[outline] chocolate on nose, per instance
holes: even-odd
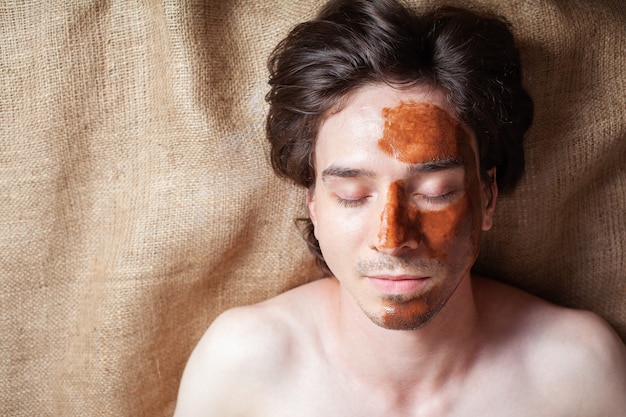
[[[409,218],[404,188],[401,181],[396,181],[390,185],[385,206],[381,214],[380,226],[378,235],[379,247],[388,249],[397,248],[407,239],[411,222]]]

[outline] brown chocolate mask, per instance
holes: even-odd
[[[383,109],[384,126],[383,137],[377,142],[380,149],[397,160],[410,164],[418,164],[446,160],[458,160],[464,169],[464,189],[449,203],[430,209],[420,209],[406,189],[402,179],[389,185],[386,203],[381,216],[378,238],[380,247],[389,249],[398,247],[408,240],[413,239],[423,246],[425,256],[445,266],[451,275],[464,274],[471,266],[477,256],[482,216],[479,178],[477,174],[476,155],[471,145],[471,139],[460,123],[439,107],[425,103],[407,102],[392,108]],[[387,300],[383,321],[386,327],[395,328],[410,327],[421,310],[432,312],[433,307],[423,300],[417,300],[412,304]]]

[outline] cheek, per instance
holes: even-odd
[[[355,216],[349,217],[337,215],[327,212],[325,218],[318,219],[317,237],[321,252],[326,263],[334,276],[339,277],[344,277],[348,276],[352,273],[354,260],[358,256],[360,245],[364,240],[362,233],[363,228],[360,219]]]
[[[318,210],[316,236],[320,244],[322,251],[330,254],[337,251],[337,248],[344,248],[352,242],[359,240],[364,228],[363,221],[360,215],[345,215],[350,211],[343,209],[337,210],[331,206],[324,210]]]
[[[456,257],[461,256],[467,253],[473,255],[477,250],[477,246],[478,240],[473,226],[474,222],[474,215],[471,202],[465,197],[449,207],[443,210],[423,212],[419,214],[423,237],[425,244],[431,252],[431,256],[440,259],[450,257]]]

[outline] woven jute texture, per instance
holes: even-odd
[[[318,277],[292,219],[304,214],[302,191],[274,177],[269,167],[264,128],[267,55],[296,22],[312,16],[321,3],[301,0],[125,1],[4,1],[0,5],[0,416],[170,416],[182,371],[189,353],[212,319],[227,307],[256,302]],[[536,119],[526,144],[528,164],[526,176],[515,193],[499,200],[495,228],[486,235],[478,270],[564,305],[595,310],[626,338],[626,9],[622,0],[589,1],[573,0],[458,0],[450,3],[497,11],[510,20],[519,39],[525,67],[525,81],[536,101]]]

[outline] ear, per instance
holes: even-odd
[[[497,196],[498,196],[498,189],[496,179],[496,168],[494,167],[487,171],[488,177],[489,179],[487,183],[483,184],[482,209],[483,213],[482,220],[482,230],[486,231],[490,230],[493,224],[493,217],[495,209]]]
[[[314,228],[314,234],[317,239],[317,217],[315,201],[315,191],[314,187],[309,187],[306,192],[306,202],[310,218],[313,224]]]

